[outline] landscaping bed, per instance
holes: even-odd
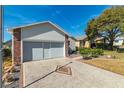
[[[19,80],[20,66],[14,66],[12,63],[12,58],[10,57],[4,57],[3,68],[2,72],[3,74],[2,81],[3,79],[3,87],[8,88],[12,88],[19,87]]]

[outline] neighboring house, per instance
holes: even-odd
[[[124,42],[124,37],[119,37],[117,38],[116,38],[114,42],[114,46],[121,46]]]
[[[11,33],[12,37],[12,50],[13,62],[16,64],[20,64],[20,62],[23,62],[36,60],[40,60],[53,58],[64,57],[68,57],[69,53],[68,55],[69,45],[68,47],[69,36],[65,31],[58,26],[49,21],[45,21],[47,22],[42,22],[29,25],[23,26],[18,27],[7,30]],[[71,40],[70,41],[71,43]]]
[[[69,44],[68,42],[69,46],[69,52],[70,54],[76,51],[76,42],[77,40],[73,37],[69,37]]]
[[[121,46],[122,45],[124,41],[124,37],[120,37],[116,38],[113,45],[116,46]],[[95,43],[104,43],[109,44],[109,42],[102,37],[97,38],[95,39]]]
[[[94,40],[96,44],[97,43],[104,43],[104,38],[103,37],[99,37]]]
[[[9,41],[4,42],[3,47],[4,48],[11,48],[12,46],[12,40],[7,40]]]
[[[77,39],[76,43],[76,47],[79,47],[77,48],[82,47],[88,47],[89,45],[87,38],[87,36],[83,36],[75,38]]]

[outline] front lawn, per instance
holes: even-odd
[[[110,55],[114,58],[108,59],[110,58],[95,58],[91,60],[80,60],[80,61],[85,63],[88,64],[101,68],[106,70],[114,72],[119,74],[124,75],[124,53],[118,53],[115,51],[104,51],[105,56],[106,55]]]

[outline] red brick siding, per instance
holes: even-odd
[[[14,29],[13,34],[14,37],[12,38],[14,39],[13,42],[14,46],[13,47],[14,51],[13,49],[14,52],[14,56],[13,54],[14,58],[13,60],[15,65],[20,65],[21,61],[21,28],[17,28],[19,29]]]
[[[68,37],[69,36],[65,35],[65,56],[68,57],[69,56],[68,51]]]

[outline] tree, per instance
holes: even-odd
[[[87,27],[85,30],[86,36],[87,34],[88,39],[90,42],[90,47],[91,45],[94,41],[95,39],[98,35],[98,33],[96,23],[96,19],[92,18],[94,19],[92,19],[88,22]]]
[[[103,12],[96,20],[97,25],[98,33],[102,34],[100,35],[102,36],[109,41],[109,44],[112,51],[113,49],[113,43],[115,39],[119,36],[123,34],[124,30],[124,6],[114,6],[110,8],[109,8],[104,11]]]

